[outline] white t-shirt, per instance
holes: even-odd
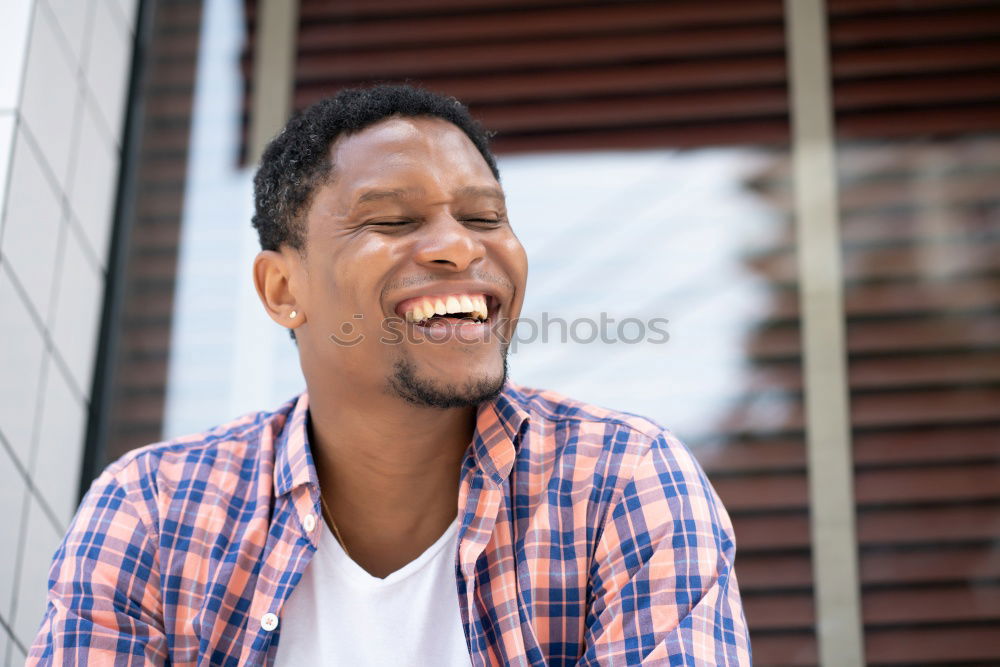
[[[440,538],[416,559],[384,578],[374,577],[349,558],[324,522],[318,548],[300,581],[284,605],[280,621],[281,628],[275,663],[279,667],[308,665],[391,666],[470,666],[471,662],[460,615],[454,565],[457,546],[458,521],[457,517]]]

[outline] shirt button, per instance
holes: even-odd
[[[261,626],[264,630],[269,632],[273,630],[278,626],[279,620],[276,614],[268,612],[261,617]]]
[[[316,517],[312,514],[307,514],[303,519],[303,526],[305,531],[311,533],[315,529],[316,525]]]

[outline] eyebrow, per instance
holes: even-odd
[[[476,196],[494,198],[504,202],[505,197],[501,188],[494,186],[473,186],[471,185],[460,188],[454,192],[455,196]]]
[[[377,189],[367,190],[358,197],[356,205],[374,201],[378,201],[386,199],[405,199],[421,189],[393,188],[395,189]],[[453,193],[455,197],[471,197],[475,196],[492,198],[502,201],[506,200],[501,188],[493,186],[481,186],[469,185],[460,188]]]
[[[375,189],[366,191],[357,199],[356,204],[360,204],[372,201],[376,201],[384,199],[402,199],[406,198],[413,193],[412,189],[395,188],[397,189]]]

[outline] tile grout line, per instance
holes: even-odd
[[[12,446],[4,433],[0,430],[0,448],[4,449],[13,462],[23,481],[32,493],[35,499],[41,507],[55,530],[60,534],[65,532],[67,527],[57,517],[55,513],[49,506],[47,501],[34,484],[22,462],[18,458]]]
[[[78,224],[72,215],[66,217],[66,211],[71,209],[67,196],[62,187],[54,176],[52,169],[37,143],[30,128],[19,112],[19,124],[22,128],[25,141],[44,174],[49,186],[53,188],[58,196],[61,210],[59,224],[60,245],[68,228]],[[16,286],[21,297],[41,328],[48,349],[57,355],[59,366],[64,372],[71,387],[86,405],[90,399],[78,385],[56,345],[48,324],[50,313],[41,314],[36,312],[35,306],[20,282],[19,278],[10,267],[7,274]],[[100,265],[88,243],[83,243],[83,250],[101,278],[106,279],[105,271]],[[2,237],[0,237],[0,265],[10,263],[4,261],[4,255],[2,251]],[[52,288],[54,294],[58,283],[54,277]],[[54,308],[55,304],[50,302],[49,309]],[[13,171],[11,168],[7,177],[10,178]],[[61,248],[57,248],[57,253]]]
[[[62,357],[62,353],[55,344],[45,322],[40,316],[17,275],[9,265],[9,261],[5,261],[2,251],[0,251],[0,270],[5,270],[7,275],[39,331],[45,345],[45,351],[49,352],[55,359],[72,391],[81,401],[86,406],[89,402],[89,398],[78,385],[70,370],[68,364]]]
[[[48,382],[48,378],[51,355],[47,355],[43,357],[35,405],[28,464],[25,470],[26,482],[24,492],[24,500],[21,510],[19,537],[17,546],[18,552],[15,560],[14,573],[14,578],[15,585],[11,594],[9,621],[13,626],[17,621],[18,603],[20,596],[21,571],[27,554],[27,534],[31,504],[34,496],[41,493],[35,493],[33,473],[34,463],[37,457],[38,441],[41,419],[41,413]]]
[[[70,200],[70,196],[65,184],[58,178],[36,139],[30,124],[19,110],[20,128],[25,142],[44,173],[49,186],[55,191],[59,200],[61,217],[59,222],[60,226],[66,223],[79,228],[81,224],[77,219]],[[81,229],[78,229],[77,234],[83,236],[85,253],[98,271],[103,272],[100,262]],[[81,104],[86,105],[83,93],[77,95],[78,108]]]

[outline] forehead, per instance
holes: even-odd
[[[418,175],[451,182],[474,180],[497,183],[484,158],[461,129],[449,122],[438,118],[404,118],[394,117],[379,122],[357,133],[339,138],[331,147],[332,181],[345,187],[360,187]]]

